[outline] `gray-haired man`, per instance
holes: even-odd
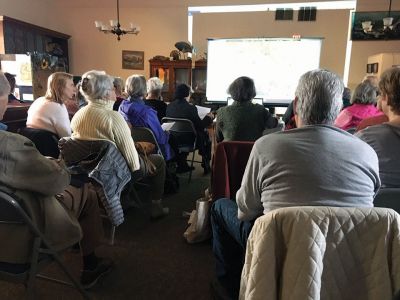
[[[294,107],[297,129],[267,135],[257,140],[250,155],[240,188],[236,195],[236,203],[228,199],[221,199],[215,202],[212,208],[213,248],[216,259],[217,280],[214,285],[220,284],[234,299],[238,295],[241,272],[248,235],[256,218],[274,209],[292,206],[357,206],[372,207],[374,196],[380,186],[377,156],[371,147],[350,134],[332,125],[342,106],[343,83],[337,75],[327,70],[312,70],[301,76],[296,92]]]

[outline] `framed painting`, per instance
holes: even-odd
[[[122,50],[122,67],[123,69],[127,69],[144,70],[144,51],[138,51]]]

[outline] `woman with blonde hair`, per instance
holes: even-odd
[[[48,131],[58,136],[59,138],[69,136],[71,135],[70,121],[66,105],[67,101],[75,101],[77,92],[77,90],[73,82],[73,75],[63,72],[57,72],[50,75],[48,79],[46,95],[37,99],[33,102],[28,111],[28,114],[26,126],[29,128],[40,129]]]

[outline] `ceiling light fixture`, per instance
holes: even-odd
[[[391,12],[392,0],[389,0],[389,7],[388,9],[387,16],[382,19],[382,23],[375,22],[375,24],[374,25],[372,21],[366,20],[361,23],[364,33],[373,35],[378,38],[379,36],[383,36],[388,37],[392,35],[393,31],[399,23],[400,22],[393,23],[394,18],[392,17],[391,16]]]
[[[117,40],[120,41],[120,36],[126,34],[133,34],[137,35],[140,31],[140,27],[134,24],[135,23],[130,23],[130,29],[125,29],[121,27],[119,20],[119,0],[117,0],[117,20],[110,20],[110,26],[104,24],[100,21],[95,21],[95,25],[98,30],[107,34],[107,33],[111,33],[117,35]]]

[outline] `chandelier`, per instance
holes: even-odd
[[[95,21],[95,25],[98,30],[107,34],[107,33],[111,33],[117,35],[117,40],[120,41],[120,36],[126,34],[133,34],[137,35],[140,31],[140,27],[132,23],[130,23],[130,28],[129,30],[122,27],[121,26],[119,20],[119,0],[117,0],[117,20],[110,20],[110,26],[104,24],[100,21]]]
[[[393,31],[396,30],[397,25],[399,25],[399,21],[394,24],[393,23],[394,17],[391,17],[391,12],[392,0],[389,0],[389,6],[387,14],[387,16],[382,19],[382,27],[379,27],[378,24],[373,25],[373,22],[368,20],[367,20],[361,23],[362,27],[364,33],[367,34],[374,35],[377,39],[379,36],[383,36],[388,37],[393,34]]]

